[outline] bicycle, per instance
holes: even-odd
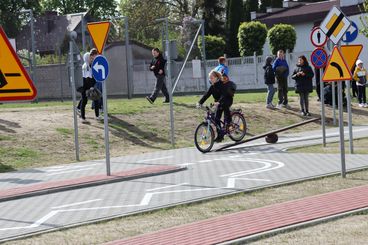
[[[232,141],[238,142],[242,140],[245,136],[247,129],[246,121],[243,114],[241,109],[233,110],[232,109],[231,114],[232,122],[227,125],[222,121],[218,124],[215,117],[215,110],[211,110],[211,108],[207,106],[203,107],[200,107],[206,111],[206,115],[204,121],[198,125],[195,131],[194,140],[196,148],[203,153],[210,152],[218,135],[215,135],[218,131],[225,136],[225,135],[229,136]]]

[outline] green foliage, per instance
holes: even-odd
[[[238,30],[240,23],[243,21],[244,17],[243,6],[243,0],[230,0],[228,7],[227,5],[228,11],[228,13],[226,25],[227,33],[226,31],[227,37],[227,48],[226,52],[229,56],[230,57],[238,57],[239,55],[238,41],[237,38]]]
[[[360,20],[363,26],[363,28],[361,28],[360,32],[367,37],[368,37],[368,16],[366,15],[360,17]],[[365,14],[366,13],[368,12],[368,0],[365,0],[363,4]]]
[[[0,24],[3,28],[8,37],[12,38],[16,37],[20,29],[22,22],[26,22],[29,21],[29,14],[22,14],[19,12],[23,9],[32,9],[35,17],[41,12],[41,6],[38,0],[18,1],[20,0],[0,0]]]
[[[205,28],[206,34],[211,35],[219,35],[223,34],[224,30],[224,22],[222,17],[223,17],[225,9],[223,5],[222,0],[203,0],[203,4],[201,5],[202,11],[202,18],[205,22]]]
[[[288,50],[292,52],[295,46],[296,42],[296,33],[294,27],[290,25],[284,24],[277,24],[272,27],[268,32],[269,44],[270,44],[271,52],[276,55],[277,51],[281,49],[285,51]]]
[[[64,64],[66,61],[66,55],[61,55],[61,56],[54,54],[47,55],[41,56],[38,54],[35,55],[36,63],[38,65],[57,64]],[[20,57],[21,62],[23,65],[24,66],[29,66],[29,61],[25,59],[24,58],[24,57],[27,58],[31,57],[32,59],[32,53],[25,49],[21,49],[23,50],[18,50],[17,53]]]
[[[89,11],[91,16],[97,19],[105,19],[110,16],[114,16],[116,13],[117,4],[115,0],[102,0],[104,1],[96,0],[62,0],[64,1],[56,0],[41,0],[41,3],[45,11],[46,10],[53,10],[58,12],[58,13],[63,15],[68,14]]]
[[[244,18],[245,21],[251,21],[251,12],[258,11],[258,0],[246,0],[244,3],[244,7],[243,5],[245,15]]]
[[[209,59],[216,59],[221,56],[224,55],[226,44],[224,38],[218,36],[206,35],[205,38],[206,54],[206,58]],[[198,40],[198,47],[200,50],[202,55],[202,37],[199,37]]]
[[[256,51],[257,55],[261,55],[263,52],[263,47],[265,43],[267,36],[267,29],[266,25],[261,23],[257,21],[254,21],[250,22],[245,22],[240,25],[238,35],[239,47],[240,55],[243,56],[248,56],[253,55],[254,51],[255,53]]]
[[[282,8],[283,3],[282,5],[283,0],[261,0],[260,3],[260,8],[259,8],[261,12],[266,12],[267,7],[276,8]],[[303,2],[307,2],[305,1],[303,0]],[[317,1],[322,1],[320,0],[319,0]]]

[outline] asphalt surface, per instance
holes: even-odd
[[[111,159],[112,171],[119,171],[155,165],[170,165],[187,166],[187,170],[169,174],[61,192],[9,201],[0,202],[0,241],[6,240],[75,225],[94,222],[98,220],[107,219],[179,204],[250,190],[337,173],[341,170],[339,154],[309,154],[285,153],[286,148],[322,143],[319,131],[280,136],[278,144],[267,144],[262,140],[240,145],[233,149],[205,154],[199,152],[194,148],[188,148],[156,152],[138,155],[133,155]],[[69,179],[104,173],[106,164],[101,160],[44,168],[40,168],[1,174],[0,179],[0,186],[1,190],[50,181]],[[350,170],[368,167],[368,155],[346,155],[346,167]],[[368,127],[354,127],[354,138],[368,137]],[[328,131],[328,142],[338,140],[337,127]]]

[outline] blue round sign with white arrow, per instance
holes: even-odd
[[[346,43],[349,43],[354,41],[358,36],[359,30],[357,24],[353,21],[351,21],[351,25],[352,24],[349,29],[348,29],[343,37],[342,41]]]
[[[97,55],[92,64],[92,74],[93,76],[96,80],[101,82],[107,79],[109,72],[109,67],[107,59],[103,56],[101,55]]]

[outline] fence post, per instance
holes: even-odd
[[[257,60],[257,55],[255,51],[253,55],[254,65],[254,71],[255,79],[255,83],[258,84],[258,76],[257,65],[258,61]]]

